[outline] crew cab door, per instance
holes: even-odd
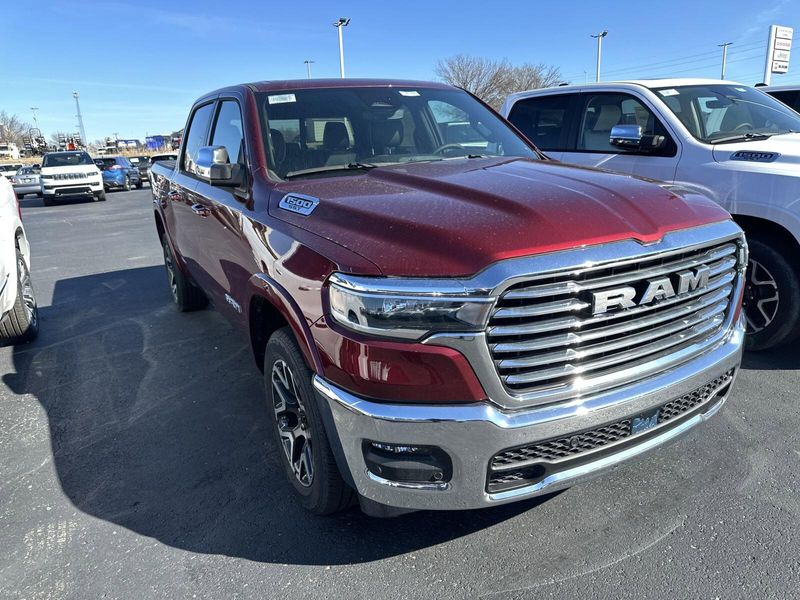
[[[554,94],[519,99],[509,111],[508,120],[514,125],[532,142],[549,157],[557,160],[561,159],[564,151],[570,148],[570,140],[572,136],[571,127],[573,121],[574,107],[578,99],[579,94]]]
[[[215,107],[215,100],[195,108],[186,131],[186,140],[167,193],[167,202],[174,221],[173,238],[176,248],[194,281],[205,290],[207,285],[202,268],[198,260],[203,237],[207,234],[204,222],[198,215],[195,207],[198,203],[198,196],[194,192],[200,180],[196,177],[194,166],[199,148],[206,145]]]
[[[213,185],[200,177],[194,192],[194,205],[190,208],[198,229],[203,233],[196,238],[193,251],[196,264],[203,271],[199,276],[203,287],[221,313],[235,320],[243,314],[243,306],[247,299],[242,296],[252,272],[244,267],[253,262],[252,252],[247,252],[248,245],[242,234],[242,212],[249,196],[247,187],[249,163],[244,140],[244,128],[240,103],[235,98],[221,98],[215,109],[209,139],[209,146],[224,146],[227,150],[231,164],[238,165],[240,183],[236,185]]]
[[[679,159],[680,147],[673,132],[669,131],[657,114],[644,99],[625,92],[585,92],[580,94],[576,107],[574,137],[570,140],[569,147],[561,156],[561,160],[568,163],[596,167],[673,183]],[[611,129],[618,125],[640,125],[645,136],[659,136],[664,139],[658,148],[622,149],[610,143]]]

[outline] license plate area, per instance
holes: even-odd
[[[631,435],[636,435],[647,431],[657,426],[659,421],[659,409],[652,412],[634,417],[631,422]]]

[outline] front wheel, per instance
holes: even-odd
[[[744,298],[744,312],[747,323],[746,346],[748,350],[763,350],[786,344],[794,340],[800,333],[800,281],[793,263],[782,247],[769,245],[757,237],[748,237],[749,259],[746,275]]]
[[[266,347],[264,367],[265,387],[272,432],[277,448],[278,459],[301,504],[312,513],[321,515],[330,514],[345,509],[354,502],[354,492],[344,481],[339,471],[320,415],[312,385],[312,373],[305,362],[289,327],[283,327],[271,336]]]
[[[33,289],[29,270],[20,249],[16,249],[17,276],[17,293],[15,302],[11,310],[0,322],[0,342],[15,344],[30,342],[38,335],[39,327],[38,308]]]
[[[136,188],[138,189],[142,189],[143,187],[143,182],[140,178],[136,184]]]
[[[95,195],[95,200],[100,202],[105,201],[106,201],[106,193],[104,189],[103,191],[97,192]]]

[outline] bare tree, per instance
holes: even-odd
[[[0,140],[17,144],[19,146],[21,146],[23,137],[27,135],[32,126],[28,123],[24,122],[15,115],[10,115],[5,111],[0,111]]]
[[[560,71],[557,67],[540,64],[526,63],[515,67],[506,59],[498,60],[459,54],[437,62],[435,68],[436,75],[445,82],[471,92],[495,108],[499,108],[506,96],[512,93],[529,89],[552,86],[560,81]]]

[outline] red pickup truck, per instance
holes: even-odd
[[[329,514],[358,500],[367,514],[387,516],[414,509],[468,509],[506,503],[563,488],[667,442],[713,415],[725,401],[740,363],[744,330],[740,307],[747,250],[743,234],[724,210],[706,198],[636,178],[564,165],[548,159],[480,100],[461,90],[435,83],[347,79],[263,82],[229,87],[204,95],[192,108],[177,161],[152,165],[155,217],[173,297],[180,311],[195,310],[210,302],[246,334],[264,378],[272,430],[287,477],[306,508]]]

